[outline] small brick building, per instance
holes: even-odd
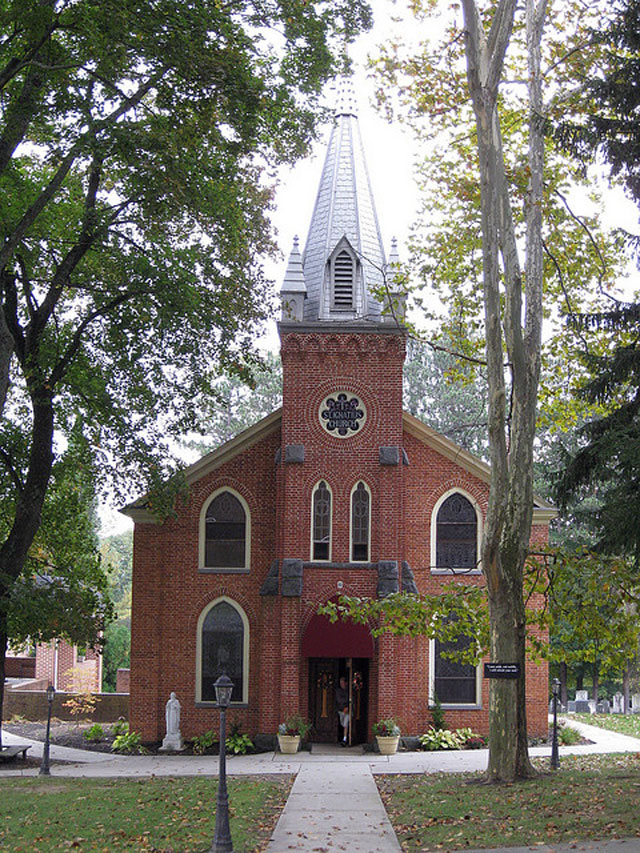
[[[480,668],[450,662],[435,641],[372,635],[367,627],[327,621],[316,613],[318,605],[343,594],[374,597],[400,590],[436,593],[454,572],[470,584],[484,583],[478,556],[487,503],[489,472],[486,465],[402,410],[402,378],[406,334],[398,318],[403,302],[392,286],[395,249],[386,263],[351,94],[345,89],[338,106],[304,254],[294,245],[282,287],[281,352],[283,368],[283,407],[186,469],[189,495],[175,516],[158,525],[141,498],[125,510],[135,520],[132,627],[130,723],[149,742],[164,736],[164,706],[173,690],[182,704],[181,733],[190,738],[219,725],[213,683],[224,670],[235,683],[230,716],[249,734],[274,734],[283,718],[298,710],[313,722],[312,741],[336,742],[340,736],[333,695],[342,674],[349,678],[352,706],[352,743],[370,741],[372,724],[381,717],[395,716],[406,734],[422,733],[429,726],[429,703],[437,692],[450,727],[469,726],[482,733],[488,729],[488,687]],[[547,668],[530,662],[526,665],[529,731],[540,735],[547,731]],[[534,508],[532,542],[545,544],[553,509],[539,501]],[[394,309],[381,311],[383,297]]]

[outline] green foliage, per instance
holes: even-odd
[[[300,736],[303,740],[307,735],[312,727],[308,720],[302,717],[297,711],[278,726],[278,733],[282,735],[295,736]]]
[[[131,630],[129,620],[119,620],[108,625],[105,630],[104,636],[103,659],[103,683],[102,687],[105,692],[116,692],[117,669],[130,667]]]
[[[430,709],[432,721],[432,728],[437,731],[443,730],[446,728],[445,721],[445,713],[439,698],[436,694]]]
[[[129,733],[129,722],[122,718],[119,718],[116,722],[111,725],[111,732],[114,737],[120,735]]]
[[[388,737],[400,736],[400,729],[395,719],[393,718],[385,718],[375,723],[372,727],[373,736]]]
[[[103,727],[99,723],[95,723],[89,728],[82,732],[82,736],[89,741],[95,742],[103,740],[105,737],[105,732]]]
[[[392,594],[382,599],[371,599],[340,595],[337,602],[329,602],[319,607],[317,612],[328,617],[331,622],[336,622],[338,618],[368,625],[373,635],[378,636],[384,632],[399,636],[421,636],[436,638],[445,643],[454,643],[462,637],[473,637],[474,641],[457,650],[450,653],[450,657],[462,663],[477,665],[488,647],[488,620],[486,590],[474,584],[461,581],[444,584],[440,595],[419,595],[403,593]]]
[[[193,753],[200,755],[205,753],[215,745],[219,743],[219,738],[217,733],[213,730],[208,730],[201,735],[194,737],[192,744]]]
[[[446,729],[438,730],[431,727],[427,732],[419,737],[419,741],[423,749],[427,751],[452,750],[458,750],[462,749],[466,738],[460,735],[458,731],[454,732]]]
[[[112,751],[123,754],[147,754],[146,748],[142,745],[142,741],[140,733],[134,732],[129,732],[117,735],[114,739],[111,747]]]
[[[225,745],[228,752],[235,755],[244,755],[254,750],[254,744],[248,735],[241,732],[241,728],[239,722],[234,722],[231,727],[231,731],[225,741]]]
[[[578,730],[568,725],[562,725],[558,731],[558,737],[559,743],[565,746],[571,746],[580,743],[582,738]]]
[[[436,347],[415,339],[409,339],[403,373],[403,403],[407,411],[470,452],[481,457],[487,456],[487,394],[486,379],[478,368],[458,358],[456,354],[459,344],[443,337]]]
[[[537,599],[537,605],[530,608],[528,614],[530,624],[551,631],[551,642],[548,646],[532,631],[529,639],[533,649],[553,661],[594,663],[599,673],[621,672],[636,655],[640,638],[640,628],[636,614],[636,604],[640,595],[640,581],[634,567],[627,561],[583,549],[567,550],[555,549],[541,562],[540,556],[530,561],[526,583],[532,605]]]

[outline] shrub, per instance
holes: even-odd
[[[231,728],[231,732],[225,741],[225,745],[228,752],[237,755],[244,755],[254,749],[254,745],[249,736],[241,732],[239,723],[234,723]]]
[[[579,732],[571,726],[565,725],[558,730],[558,739],[561,744],[567,746],[578,744],[582,739]]]
[[[398,736],[400,735],[400,729],[394,718],[388,718],[379,721],[374,724],[372,729],[375,736],[385,737]]]
[[[437,730],[431,727],[428,732],[419,737],[419,741],[423,749],[428,751],[447,750],[457,750],[462,749],[465,739],[456,732],[448,730]]]
[[[124,718],[120,717],[116,722],[111,725],[111,732],[114,737],[120,735],[129,733],[129,723]]]
[[[436,730],[446,730],[445,715],[441,703],[437,695],[435,695],[433,705],[430,710],[432,721],[432,728]]]
[[[140,733],[134,732],[129,732],[116,736],[112,744],[111,750],[122,754],[146,754],[147,750],[142,746]]]
[[[193,753],[199,755],[203,754],[219,742],[218,734],[213,730],[209,730],[201,735],[194,738],[192,744]]]
[[[89,741],[95,742],[103,740],[105,736],[104,728],[98,723],[94,723],[90,728],[86,730],[82,733],[83,737]]]

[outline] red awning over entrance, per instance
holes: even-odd
[[[314,614],[309,623],[302,640],[302,656],[307,657],[340,658],[372,658],[374,654],[374,648],[373,639],[367,626],[339,620],[332,624],[326,617]]]

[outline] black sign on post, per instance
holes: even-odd
[[[484,663],[484,674],[485,678],[516,679],[521,675],[519,663]]]

